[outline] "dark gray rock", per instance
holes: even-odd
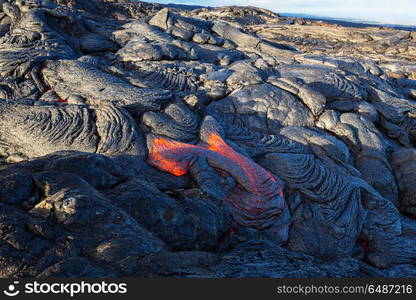
[[[279,129],[285,126],[297,125],[302,126],[313,125],[313,116],[308,109],[296,97],[285,91],[268,84],[261,84],[246,87],[236,91],[220,101],[214,102],[209,105],[208,112],[215,116],[221,114],[228,116],[230,119],[239,120],[241,125],[254,130],[271,134],[278,133]]]
[[[292,210],[292,218],[289,236],[288,245],[292,250],[303,252],[322,258],[334,258],[352,255],[355,243],[359,236],[366,214],[360,202],[360,181],[346,175],[330,169],[310,155],[300,154],[272,153],[266,155],[259,163],[281,177],[291,189],[299,190],[300,194],[294,195],[292,200],[288,203]]]
[[[397,151],[392,154],[392,161],[394,172],[398,182],[398,186],[400,193],[400,208],[402,212],[409,215],[414,216],[416,215],[416,194],[414,182],[415,182],[415,177],[416,151],[413,149],[402,149]]]
[[[199,117],[194,113],[182,102],[174,103],[167,106],[163,113],[148,112],[143,115],[143,124],[151,128],[152,133],[164,135],[176,140],[188,142],[197,140],[199,129]]]
[[[287,57],[291,58],[297,53],[286,47],[276,47],[276,44],[272,44],[257,37],[243,32],[238,28],[226,23],[220,21],[216,21],[212,27],[212,31],[216,33],[223,38],[230,40],[240,47],[243,48],[254,49],[262,53],[269,55],[281,57]]]
[[[199,84],[195,76],[189,68],[185,66],[183,67],[179,64],[169,63],[151,63],[147,62],[145,63],[135,63],[133,69],[128,74],[127,80],[134,85],[146,88],[152,88],[156,87],[181,92],[196,92]]]
[[[380,192],[380,194],[388,199],[398,207],[398,192],[391,166],[387,156],[387,146],[381,135],[374,125],[364,117],[351,113],[340,114],[333,111],[327,111],[321,116],[319,126],[327,130],[336,134],[348,144],[349,144],[355,153],[355,166],[361,173],[364,179]]]
[[[159,237],[175,250],[181,250],[192,249],[196,239],[196,227],[191,218],[187,215],[182,207],[176,203],[174,199],[159,191],[154,184],[139,179],[135,179],[119,185],[105,195],[115,204],[122,208],[139,223],[152,232],[156,232]]]
[[[1,268],[2,277],[19,276],[37,276],[78,277],[88,275],[100,277],[119,271],[110,266],[102,268],[98,264],[108,261],[116,261],[123,258],[127,255],[143,255],[157,252],[164,248],[164,244],[136,223],[124,212],[113,205],[78,176],[70,173],[41,172],[32,175],[37,186],[44,198],[40,197],[32,208],[28,211],[22,208],[13,207],[1,203],[2,209],[0,232],[3,262]],[[107,226],[106,230],[102,232],[98,229]],[[15,205],[19,199],[14,197]],[[57,174],[65,174],[64,178]],[[117,245],[124,245],[116,249]]]
[[[42,71],[47,83],[64,99],[70,94],[78,94],[84,97],[89,103],[98,105],[103,102],[113,102],[126,107],[135,107],[145,110],[156,110],[161,108],[164,103],[172,97],[171,92],[165,90],[138,88],[131,85],[121,79],[101,71],[87,64],[78,61],[70,60],[58,60],[54,61],[48,61]]]
[[[349,80],[341,73],[337,73],[337,69],[312,65],[281,65],[276,67],[276,70],[278,77],[288,78],[300,78],[311,88],[326,96],[327,100],[329,101],[337,99],[358,100],[366,99],[367,95],[366,90],[355,83]]]
[[[206,278],[217,277],[216,273],[209,270],[210,266],[217,264],[219,260],[218,256],[211,252],[193,251],[182,252],[164,253],[154,255],[150,255],[144,258],[134,261],[136,268],[136,274],[141,274],[147,277],[191,278]]]
[[[29,158],[43,155],[62,150],[75,150],[87,152],[95,152],[112,155],[117,154],[134,154],[142,157],[146,154],[143,137],[130,115],[122,109],[106,104],[93,108],[75,105],[67,105],[60,107],[48,105],[44,106],[37,106],[21,105],[3,101],[0,105],[0,114],[2,118],[0,124],[2,131],[0,138],[2,142],[1,149],[5,156],[15,153],[19,153]]]

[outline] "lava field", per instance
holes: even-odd
[[[416,277],[416,32],[382,27],[350,27],[298,18],[284,17],[267,10],[251,7],[228,7],[189,9],[131,0],[0,0],[0,278],[45,277],[189,277],[196,278],[263,277]]]

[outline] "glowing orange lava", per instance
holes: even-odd
[[[256,164],[250,159],[242,155],[237,152],[227,144],[225,142],[217,133],[211,133],[208,138],[207,141],[209,145],[208,149],[219,153],[235,162],[244,172],[247,177],[247,184],[248,190],[257,195],[264,193],[264,189],[259,188],[264,186],[264,184],[270,180],[275,183],[276,181],[274,177],[268,172]],[[257,184],[259,181],[263,181],[262,185]],[[280,196],[284,196],[281,191]]]
[[[151,157],[153,163],[162,170],[167,171],[176,176],[180,176],[185,175],[188,171],[189,165],[185,164],[166,155],[162,155],[167,152],[163,149],[171,150],[169,149],[176,149],[173,151],[178,151],[178,148],[185,148],[191,146],[178,142],[172,140],[168,140],[160,137],[153,139],[153,146],[150,157]]]
[[[225,199],[229,205],[234,221],[241,226],[251,226],[262,229],[272,226],[277,218],[287,207],[284,200],[282,188],[274,177],[251,159],[239,153],[226,143],[218,133],[214,131],[208,134],[202,141],[195,145],[178,142],[168,138],[159,136],[148,135],[147,140],[149,151],[148,163],[160,169],[168,172],[176,176],[181,176],[187,173],[196,161],[201,158],[205,159],[209,166],[219,171],[219,175],[224,174],[229,174],[236,180],[237,184],[235,188],[229,191]]]

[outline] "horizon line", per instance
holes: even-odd
[[[256,8],[265,9],[283,16],[285,15],[289,17],[310,18],[318,19],[325,18],[329,18],[335,21],[344,21],[348,22],[382,26],[385,25],[394,26],[398,26],[411,27],[416,29],[416,24],[408,23],[394,23],[383,21],[369,20],[359,19],[355,19],[351,17],[335,17],[330,15],[322,14],[314,14],[295,12],[285,11],[287,12],[280,12],[270,8],[263,7],[252,5],[223,5],[219,6],[215,5],[206,5],[187,3],[182,2],[182,1],[166,3],[167,1],[162,0],[164,3],[160,3],[155,0],[146,0],[142,2],[162,4],[160,5],[174,5],[193,6],[209,8],[230,7],[251,7]]]

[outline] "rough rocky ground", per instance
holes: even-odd
[[[414,32],[374,27],[352,28],[299,19],[285,18],[266,10],[236,7],[184,10],[130,0],[0,0],[0,277],[416,277],[416,36]]]

